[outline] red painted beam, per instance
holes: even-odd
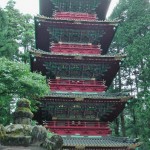
[[[111,131],[108,125],[108,123],[92,122],[75,121],[50,121],[45,123],[45,127],[52,132],[62,135],[73,135],[77,134],[84,135],[91,135],[95,136],[97,135],[106,136],[111,134]]]
[[[73,44],[53,44],[50,49],[52,53],[57,53],[72,54],[81,54],[94,55],[98,54],[100,55],[102,51],[99,46],[95,45],[89,45]]]
[[[53,16],[54,18],[63,19],[72,19],[75,20],[73,19],[82,20],[96,20],[97,19],[96,14],[81,13],[73,12],[55,12]]]
[[[82,81],[72,80],[64,80],[58,79],[60,80],[51,80],[50,79],[49,84],[51,91],[72,91],[87,92],[101,92],[105,91],[107,87],[104,84],[104,82],[90,80],[86,81],[80,80]]]

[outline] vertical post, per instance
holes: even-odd
[[[56,121],[53,121],[53,126],[56,127]]]

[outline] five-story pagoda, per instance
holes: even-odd
[[[69,149],[73,150],[76,149],[99,150],[129,150],[133,145],[132,140],[128,140],[127,138],[115,138],[110,136],[111,132],[108,123],[113,121],[123,110],[127,101],[132,97],[118,94],[109,94],[106,92],[113,80],[120,67],[121,59],[125,56],[121,55],[111,55],[107,54],[110,45],[118,25],[118,21],[104,21],[108,7],[110,3],[110,0],[40,0],[40,16],[35,17],[36,49],[31,51],[31,67],[32,71],[37,71],[47,76],[48,83],[50,87],[50,94],[40,99],[41,103],[42,103],[39,109],[38,115],[34,115],[39,123],[44,122],[46,123],[46,127],[51,131],[63,136],[64,144],[63,149]]]

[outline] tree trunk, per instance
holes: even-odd
[[[122,112],[120,117],[121,119],[121,126],[122,136],[125,137],[126,135],[125,122],[124,116],[124,112]]]
[[[136,117],[134,107],[132,111],[133,118],[133,122],[134,126],[138,126],[136,124]],[[134,132],[136,139],[138,137],[137,128]]]
[[[121,119],[121,128],[122,136],[124,136],[125,138],[126,134],[125,125],[124,113],[122,112],[120,117]],[[119,87],[119,92],[121,92],[121,71],[120,69],[118,73]]]
[[[115,135],[118,136],[119,136],[119,120],[120,119],[116,118],[115,123]]]

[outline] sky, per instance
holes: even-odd
[[[15,0],[16,2],[16,8],[20,10],[20,12],[25,13],[25,14],[28,13],[32,15],[37,15],[39,12],[39,0]],[[113,9],[119,1],[120,0],[111,0],[111,2],[108,12],[107,16],[109,16],[113,10]],[[0,0],[0,7],[4,8],[6,5],[8,1],[9,0]]]

